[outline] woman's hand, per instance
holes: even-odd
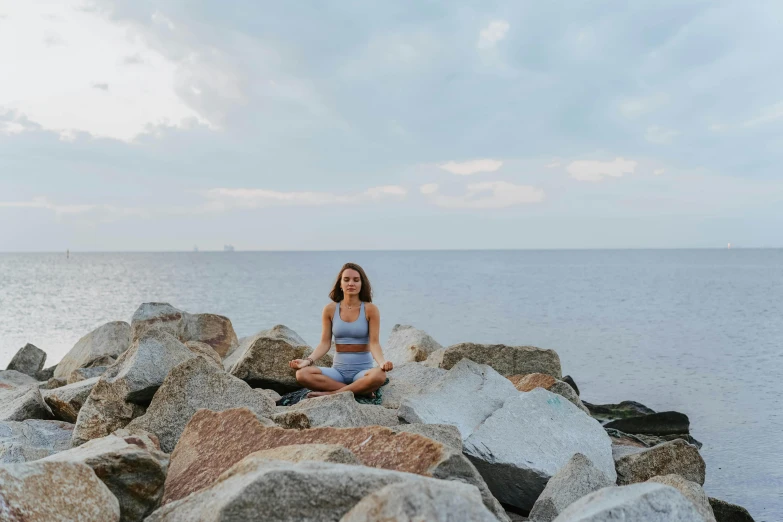
[[[289,366],[293,369],[297,370],[305,367],[310,366],[311,362],[307,359],[297,359],[289,362]]]
[[[392,370],[393,368],[393,363],[390,361],[385,361],[381,366],[381,368],[382,370],[387,372]]]

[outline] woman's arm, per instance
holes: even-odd
[[[289,366],[294,369],[300,369],[311,365],[309,358],[313,363],[325,355],[329,350],[331,346],[332,326],[332,310],[336,306],[332,303],[325,305],[322,314],[322,332],[320,342],[310,356],[306,359],[297,359],[289,362]]]
[[[379,367],[385,371],[391,371],[393,368],[393,362],[385,360],[379,340],[380,322],[380,315],[378,307],[371,303],[366,303],[365,308],[366,316],[369,323],[369,340],[368,347]]]

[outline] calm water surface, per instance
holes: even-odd
[[[690,416],[693,435],[705,444],[701,451],[707,463],[706,493],[745,506],[758,521],[783,521],[783,250],[652,250],[644,251],[562,251],[141,253],[51,254],[0,254],[0,365],[4,367],[18,348],[28,341],[49,352],[48,365],[58,361],[84,333],[110,320],[129,320],[140,302],[165,301],[191,312],[212,312],[230,317],[240,338],[279,323],[292,327],[312,345],[319,339],[319,315],[340,265],[348,260],[362,264],[370,276],[382,316],[381,339],[385,341],[394,323],[411,324],[427,331],[444,345],[465,341],[534,345],[559,351],[564,372],[574,376],[586,400],[596,403],[636,400],[658,411],[679,410]]]

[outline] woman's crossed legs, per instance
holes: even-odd
[[[296,371],[296,379],[301,385],[313,391],[307,397],[315,397],[347,391],[351,391],[356,395],[367,395],[374,392],[383,385],[386,379],[386,372],[378,368],[362,370],[351,375],[352,372],[341,372],[334,368],[326,368],[309,366]]]

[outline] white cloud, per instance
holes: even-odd
[[[387,196],[399,199],[406,195],[407,191],[404,187],[393,185],[372,187],[360,193],[346,194],[341,194],[329,192],[303,191],[277,191],[264,189],[230,188],[216,188],[200,192],[209,200],[204,206],[204,210],[221,211],[233,208],[259,208],[276,205],[305,206],[318,206],[334,204],[357,204],[380,199]]]
[[[508,22],[504,20],[497,20],[491,22],[484,28],[480,31],[479,38],[477,45],[478,49],[486,49],[494,47],[498,42],[505,38],[506,35],[510,26]]]
[[[546,168],[556,168],[560,166],[561,164],[560,162],[556,161],[545,165]]]
[[[751,127],[759,125],[766,124],[783,119],[783,101],[778,103],[764,108],[758,116],[747,121],[743,122],[742,126],[747,127]]]
[[[404,196],[407,194],[407,190],[403,187],[394,185],[388,185],[384,186],[373,187],[368,189],[363,194],[375,199],[383,197],[384,195],[399,196]]]
[[[545,195],[543,190],[532,186],[524,185],[518,185],[502,181],[485,182],[468,185],[466,193],[460,196],[434,195],[431,201],[438,206],[448,208],[481,209],[502,208],[523,204],[543,202]]]
[[[431,194],[436,193],[439,187],[438,184],[432,183],[428,183],[430,184],[424,184],[419,187],[420,192],[423,194]]]
[[[566,169],[573,178],[582,181],[597,182],[601,181],[606,177],[621,177],[627,173],[633,173],[637,165],[637,161],[628,160],[618,157],[614,161],[606,162],[590,160],[579,160],[571,162]]]
[[[659,144],[670,144],[676,136],[680,135],[679,131],[672,129],[667,129],[654,125],[648,127],[645,134],[645,139],[649,142]]]
[[[653,171],[654,176],[655,175],[661,175],[665,173],[665,169],[657,169]]]
[[[498,170],[503,165],[502,161],[490,159],[479,159],[465,162],[456,162],[452,161],[439,165],[441,169],[457,175],[470,175],[483,172],[493,172]]]

